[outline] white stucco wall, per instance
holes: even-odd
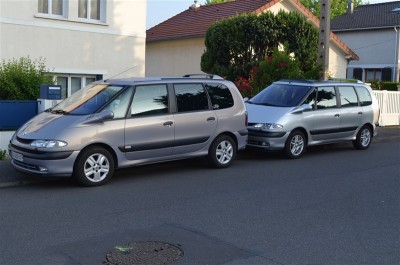
[[[29,55],[32,60],[41,57],[46,58],[46,66],[57,73],[81,74],[102,74],[105,79],[134,67],[121,76],[144,76],[145,70],[145,40],[146,18],[146,0],[105,0],[106,16],[104,21],[90,21],[78,18],[78,10],[77,1],[67,1],[66,17],[55,17],[37,13],[38,7],[37,1],[17,0],[0,0],[0,59],[18,58]]]

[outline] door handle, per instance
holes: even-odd
[[[334,117],[339,118],[340,116],[340,114],[335,114]]]
[[[358,111],[358,114],[362,114],[364,113],[360,111],[359,113]]]
[[[211,117],[207,118],[207,120],[208,122],[215,121],[215,117]]]
[[[168,121],[164,123],[163,126],[168,127],[170,127],[174,124],[173,123],[172,121]]]

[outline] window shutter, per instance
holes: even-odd
[[[390,68],[383,68],[382,71],[382,81],[391,81],[392,73],[392,69]]]
[[[358,80],[362,80],[362,72],[363,72],[362,68],[354,68],[353,73],[353,78]]]

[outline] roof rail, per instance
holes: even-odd
[[[341,82],[356,83],[362,84],[365,83],[361,81],[356,79],[347,79],[333,78],[329,78],[328,81],[335,82]]]
[[[182,77],[189,78],[198,78],[215,79],[223,79],[221,80],[225,79],[220,76],[212,74],[187,74]]]
[[[291,83],[289,82],[305,83],[315,83],[316,81],[317,80],[313,80],[299,79],[280,79],[282,80],[278,80],[278,82],[287,82]]]

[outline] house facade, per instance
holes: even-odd
[[[400,50],[399,43],[400,17],[400,1],[393,1],[393,2],[365,5],[361,5],[354,9],[350,6],[347,13],[337,17],[331,21],[331,30],[338,36],[353,50],[360,56],[359,61],[350,61],[347,67],[347,77],[369,82],[373,80],[377,80],[399,82],[399,54]]]
[[[146,51],[146,76],[181,75],[191,73],[201,73],[200,61],[205,49],[205,37],[207,30],[211,24],[221,19],[244,13],[254,13],[258,14],[263,12],[270,11],[276,14],[281,10],[288,12],[297,12],[307,17],[310,22],[317,27],[319,27],[319,20],[305,7],[297,0],[238,0],[234,1],[206,6],[193,5],[181,13],[147,30]],[[346,68],[349,60],[357,60],[358,56],[345,44],[335,35],[331,33],[329,60],[330,63],[329,72],[332,76],[339,78],[345,78],[346,74]]]
[[[6,60],[28,56],[32,59],[43,58],[50,74],[62,88],[62,96],[65,98],[93,81],[109,78],[116,75],[120,77],[129,76],[144,76],[145,72],[146,4],[147,0],[35,0],[26,1],[0,0],[0,60]]]

